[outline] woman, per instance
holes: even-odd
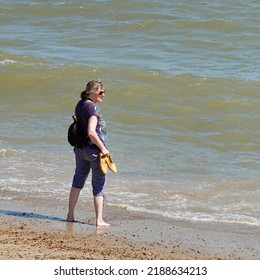
[[[104,174],[100,168],[99,159],[99,152],[103,153],[104,157],[109,155],[109,151],[106,146],[106,139],[107,133],[106,128],[106,124],[103,118],[100,110],[96,103],[101,103],[105,95],[105,90],[102,82],[93,80],[87,83],[86,88],[81,94],[81,99],[76,106],[75,113],[79,121],[81,126],[88,137],[86,143],[82,149],[78,148],[74,148],[76,164],[76,167],[69,198],[69,210],[66,222],[74,222],[74,211],[81,189],[83,188],[91,168],[92,170],[92,187],[94,199],[94,205],[96,216],[96,226],[108,226],[111,224],[105,223],[102,216],[103,212],[103,206],[105,191],[106,174]]]

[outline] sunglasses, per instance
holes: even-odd
[[[97,94],[101,96],[106,93],[105,92],[105,91],[101,91]]]

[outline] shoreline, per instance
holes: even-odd
[[[91,202],[86,205],[81,203],[77,212],[77,217],[85,217],[86,213],[90,215],[90,218],[79,218],[79,222],[73,223],[65,222],[67,207],[66,202],[57,202],[57,205],[45,205],[38,202],[30,202],[9,201],[0,199],[1,203],[0,216],[1,223],[0,232],[0,245],[2,249],[0,253],[0,260],[52,260],[56,259],[69,260],[147,260],[237,260],[260,260],[260,231],[258,227],[245,226],[234,224],[178,221],[160,216],[146,213],[129,211],[125,209],[105,205],[104,219],[111,223],[111,227],[96,228],[93,211]]]

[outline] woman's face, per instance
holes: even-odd
[[[103,99],[105,96],[105,91],[104,87],[100,86],[99,86],[97,90],[95,92],[93,91],[90,96],[90,97],[94,103],[98,103],[103,101]]]

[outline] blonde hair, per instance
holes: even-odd
[[[100,80],[92,80],[87,83],[86,88],[82,93],[81,91],[81,99],[83,100],[87,100],[89,97],[91,92],[96,92],[99,87],[103,87],[104,86],[102,81]]]

